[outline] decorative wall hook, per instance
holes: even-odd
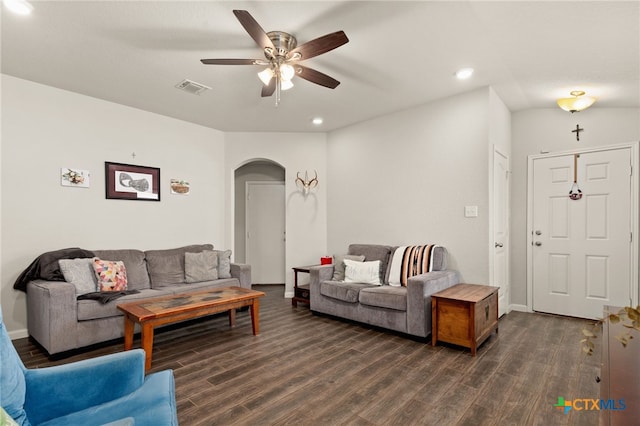
[[[318,185],[317,173],[318,172],[314,170],[315,174],[315,178],[309,179],[307,171],[305,171],[305,176],[303,180],[300,176],[300,172],[297,172],[297,177],[295,180],[296,184],[301,184],[304,195],[308,194],[310,190]]]

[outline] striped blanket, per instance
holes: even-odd
[[[410,277],[431,271],[433,264],[433,249],[438,245],[431,244],[429,245],[401,246],[396,249],[392,255],[391,264],[389,275],[389,285],[394,286],[407,286],[407,282]]]

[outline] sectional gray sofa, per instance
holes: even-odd
[[[399,281],[395,276],[399,271],[397,266],[403,264],[402,259],[392,262],[393,256],[400,256],[406,249],[383,245],[361,244],[351,244],[348,249],[348,256],[356,260],[373,261],[380,261],[380,285],[344,281],[340,275],[335,275],[335,269],[344,266],[340,264],[323,265],[310,268],[310,307],[312,311],[376,326],[423,338],[429,337],[431,330],[431,295],[459,283],[459,274],[455,271],[446,269],[447,250],[440,246],[432,246],[428,254],[429,272],[407,277],[405,285],[389,285],[390,282]],[[343,256],[336,256],[337,262],[342,262]],[[408,266],[405,259],[404,267]]]
[[[142,251],[134,249],[114,250],[95,250],[90,252],[100,259],[124,262],[128,284],[127,289],[137,291],[135,294],[128,294],[105,303],[99,300],[78,298],[76,285],[65,281],[57,281],[34,279],[26,283],[28,332],[50,355],[122,337],[123,333],[123,315],[115,306],[121,303],[161,296],[228,286],[239,286],[251,289],[251,269],[249,265],[241,264],[233,264],[228,261],[230,252],[218,251],[219,255],[226,255],[220,266],[228,270],[217,279],[187,283],[185,276],[185,253],[200,253],[213,250],[213,244],[187,246],[175,249]]]

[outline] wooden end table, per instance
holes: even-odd
[[[436,345],[437,341],[445,342],[470,348],[472,356],[476,355],[477,348],[489,337],[494,330],[498,334],[498,287],[473,284],[458,284],[432,295],[432,346]]]
[[[238,307],[250,306],[253,335],[259,335],[259,298],[265,296],[264,292],[256,291],[239,287],[226,287],[216,289],[161,297],[120,304],[116,307],[124,313],[124,350],[130,350],[133,346],[134,324],[138,323],[141,327],[141,345],[145,352],[145,372],[151,368],[153,344],[154,327],[227,311],[229,312],[229,326],[235,326],[235,312]]]
[[[298,273],[310,273],[310,268],[316,266],[321,266],[319,265],[310,265],[306,266],[293,267],[294,275],[294,296],[292,299],[292,306],[296,308],[298,302],[304,303],[310,306],[310,290],[309,285],[298,285]]]

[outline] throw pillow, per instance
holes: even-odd
[[[222,251],[220,250],[215,250],[218,256],[218,278],[222,279],[231,278],[230,269],[230,257],[233,251],[229,250]]]
[[[365,261],[365,256],[361,255],[349,255],[345,254],[343,255],[334,255],[334,272],[332,280],[335,281],[344,281],[345,277],[345,267],[344,260],[346,259],[361,262]]]
[[[359,262],[346,259],[344,260],[345,268],[345,282],[351,282],[368,284],[381,285],[379,273],[380,269],[380,261]]]
[[[185,252],[185,283],[191,283],[207,281],[212,281],[218,279],[218,254],[212,250],[205,250],[198,253]]]
[[[58,262],[65,281],[74,285],[76,292],[76,296],[97,291],[98,288],[96,275],[92,266],[93,262],[93,258],[77,258],[75,259],[60,259]]]
[[[127,290],[127,277],[124,262],[120,261],[112,261],[102,260],[98,258],[93,258],[93,266],[98,283],[98,287],[99,291],[122,291]]]

